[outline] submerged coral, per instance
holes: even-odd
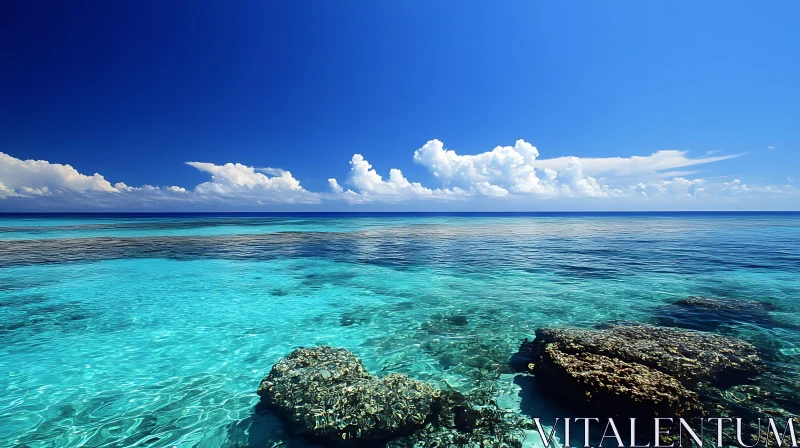
[[[632,363],[606,356],[589,353],[565,353],[553,345],[548,345],[542,354],[542,358],[534,366],[537,378],[546,384],[557,386],[553,388],[554,394],[570,402],[579,402],[586,400],[595,409],[614,416],[629,416],[648,415],[659,416],[690,415],[698,411],[698,395],[688,389],[672,376],[637,363]]]
[[[718,310],[741,311],[748,311],[756,313],[767,311],[773,311],[776,309],[774,305],[768,302],[763,302],[754,300],[740,299],[728,299],[711,297],[697,296],[690,296],[684,299],[678,300],[675,304],[683,306]]]
[[[744,341],[709,333],[637,324],[627,324],[592,330],[573,328],[545,328],[537,330],[535,341],[523,343],[517,358],[517,364],[528,358],[529,367],[546,393],[576,407],[589,405],[612,416],[659,415],[680,416],[691,415],[701,411],[698,390],[744,383],[750,378],[764,371],[764,366],[754,346]]]
[[[698,296],[690,296],[668,305],[658,308],[654,321],[660,325],[672,326],[705,331],[715,330],[724,325],[743,323],[755,323],[773,325],[774,321],[771,312],[777,309],[772,303],[745,299],[733,299]]]
[[[615,325],[605,329],[590,330],[575,328],[545,328],[537,330],[533,349],[540,355],[546,345],[555,344],[559,350],[569,353],[592,353],[643,365],[671,375],[687,386],[691,386],[700,382],[708,382],[716,385],[737,384],[764,371],[764,366],[755,347],[751,344],[741,340],[710,333],[681,329],[643,325]]]
[[[381,378],[373,377],[368,374],[360,361],[350,351],[323,346],[312,349],[298,349],[274,365],[270,373],[261,382],[258,392],[264,402],[270,406],[289,423],[293,430],[315,439],[340,442],[355,439],[374,442],[385,441],[420,428],[431,413],[431,408],[439,392],[424,383],[412,380],[404,375],[394,374]]]
[[[412,380],[404,375],[392,374],[379,378],[367,373],[360,360],[347,350],[324,346],[315,348],[301,348],[294,351],[274,365],[271,371],[261,382],[257,392],[265,405],[282,417],[293,431],[311,439],[331,445],[358,445],[392,442],[394,446],[402,447],[425,446],[519,446],[517,430],[496,406],[475,407],[471,398],[457,392],[438,390],[423,382]]]
[[[494,401],[487,402],[480,392],[465,395],[454,391],[442,391],[440,399],[431,418],[424,428],[408,436],[396,439],[387,444],[387,448],[479,447],[484,448],[513,448],[522,446],[521,441],[524,437],[524,428],[532,422],[519,416],[514,417],[498,408]]]

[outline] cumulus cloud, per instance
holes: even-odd
[[[690,180],[682,177],[676,177],[669,180],[635,184],[631,189],[635,194],[651,198],[656,197],[664,198],[673,197],[696,197],[703,194],[705,190],[706,181],[702,179],[694,179]]]
[[[762,197],[798,199],[797,189],[790,185],[748,185],[731,177],[696,178],[697,171],[684,168],[718,162],[738,156],[708,152],[703,157],[691,158],[686,151],[663,150],[644,156],[593,158],[567,157],[541,158],[538,148],[523,140],[476,154],[464,154],[446,148],[440,140],[430,140],[414,152],[411,160],[429,171],[421,181],[409,179],[400,169],[391,168],[385,177],[361,154],[354,154],[350,160],[348,173],[342,184],[335,178],[329,178],[327,192],[317,192],[306,190],[290,171],[272,167],[261,168],[238,163],[185,162],[189,166],[206,174],[211,178],[193,187],[144,185],[130,186],[121,181],[113,184],[99,174],[85,175],[70,166],[39,160],[21,160],[0,152],[0,200],[0,204],[44,204],[43,209],[69,204],[77,208],[156,208],[201,210],[205,208],[250,208],[268,204],[309,204],[347,202],[352,204],[427,201],[447,202],[476,200],[478,204],[498,204],[502,201],[545,200],[552,204],[610,204],[614,207],[630,203],[714,204],[714,200],[735,201],[743,198],[757,205]],[[515,202],[525,207],[535,202]]]
[[[722,187],[719,192],[720,194],[727,195],[733,195],[745,193],[756,194],[762,193],[773,194],[791,194],[796,192],[796,188],[791,185],[756,185],[750,186],[744,183],[740,179],[736,179],[729,182],[724,182]]]
[[[342,198],[351,202],[372,202],[378,200],[389,202],[397,202],[412,199],[457,199],[465,196],[464,192],[457,188],[453,189],[445,188],[435,189],[427,188],[416,182],[410,182],[399,169],[390,169],[389,178],[385,180],[361,154],[354,154],[350,162],[351,169],[347,183],[354,188],[346,190],[333,178],[328,180],[330,189],[335,198]]]
[[[343,188],[338,182],[335,178],[329,178],[328,181],[330,190],[336,194],[340,194],[344,192]]]
[[[563,157],[540,160],[537,148],[521,139],[512,146],[499,146],[489,151],[474,155],[462,155],[453,150],[446,149],[441,141],[432,139],[414,153],[414,162],[424,166],[446,185],[454,185],[466,189],[480,191],[488,186],[496,187],[512,193],[545,196],[614,197],[626,195],[626,189],[603,182],[600,178],[610,178],[618,183],[629,178],[674,178],[692,173],[678,171],[664,172],[678,168],[715,162],[732,158],[740,155],[727,155],[692,159],[687,156],[687,152],[670,150],[659,151],[647,156],[596,158]]]
[[[292,176],[291,172],[277,168],[259,169],[273,176],[272,177],[257,171],[256,168],[238,163],[228,163],[221,165],[203,162],[186,162],[186,164],[204,172],[211,174],[211,181],[202,183],[195,187],[194,194],[207,198],[220,199],[253,199],[270,202],[318,202],[317,195],[306,190],[301,186],[299,181]]]
[[[258,169],[266,174],[246,165],[229,163],[222,165],[199,162],[187,162],[188,165],[211,175],[211,180],[200,184],[191,190],[178,186],[130,186],[123,182],[112,184],[98,173],[90,176],[81,173],[71,166],[40,160],[22,160],[0,152],[0,199],[10,199],[34,201],[38,204],[58,208],[72,206],[99,208],[124,206],[134,208],[173,203],[177,201],[188,203],[204,203],[223,202],[233,204],[262,203],[310,203],[319,202],[319,194],[308,192],[288,171],[274,168]]]
[[[96,173],[90,176],[82,174],[70,165],[64,165],[41,160],[21,160],[4,153],[0,152],[0,197],[5,197],[31,195],[43,195],[52,194],[64,191],[81,192],[89,191],[118,192],[102,175]]]
[[[623,195],[623,191],[601,183],[598,179],[587,174],[585,159],[574,157],[561,158],[558,163],[540,167],[539,152],[536,147],[523,140],[518,140],[514,146],[499,146],[489,151],[475,155],[462,155],[453,150],[446,149],[440,140],[431,140],[414,152],[414,162],[425,167],[445,185],[459,188],[470,193],[491,196],[530,195],[544,197],[606,197]]]

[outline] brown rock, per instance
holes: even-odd
[[[682,329],[657,327],[649,325],[618,325],[599,330],[590,330],[574,328],[546,328],[537,330],[533,348],[534,353],[540,356],[546,346],[553,344],[564,353],[588,353],[606,356],[630,363],[636,363],[668,374],[689,388],[700,382],[708,382],[715,385],[729,385],[741,383],[751,377],[764,371],[764,367],[755,347],[744,341],[715,334]]]
[[[610,357],[588,353],[571,354],[560,351],[556,345],[549,345],[545,347],[541,362],[537,362],[533,370],[537,379],[548,390],[549,394],[571,403],[586,403],[592,408],[606,415],[618,417],[691,415],[697,412],[698,395],[685,387],[672,376],[636,363],[630,363]]]

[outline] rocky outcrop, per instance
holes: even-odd
[[[326,445],[362,446],[392,442],[392,446],[443,446],[444,441],[490,441],[498,446],[517,446],[512,427],[499,412],[490,407],[474,408],[467,396],[456,392],[438,390],[425,383],[397,374],[380,377],[371,376],[364,368],[360,360],[347,350],[324,346],[297,349],[274,365],[271,371],[261,382],[257,392],[266,406],[282,417],[293,432]]]
[[[629,363],[616,358],[589,353],[565,353],[553,345],[546,346],[541,358],[534,368],[538,380],[551,386],[553,395],[568,403],[587,403],[595,410],[615,416],[633,416],[646,415],[661,416],[690,415],[697,411],[698,395],[685,387],[672,376],[636,363]]]
[[[765,371],[755,347],[747,342],[710,333],[645,325],[634,324],[630,325],[613,325],[604,329],[552,328],[539,329],[533,342],[524,342],[519,356],[529,356],[529,368],[547,393],[577,407],[589,406],[599,409],[612,416],[675,416],[690,415],[699,411],[699,396],[693,391],[700,383],[722,387],[745,382],[751,377]]]
[[[257,392],[267,404],[286,420],[292,429],[311,438],[334,442],[340,442],[355,439],[374,442],[389,440],[422,427],[431,412],[431,408],[439,393],[427,384],[397,374],[379,378],[370,376],[356,357],[347,350],[328,347],[319,347],[312,349],[298,349],[274,365],[270,373],[262,381]]]
[[[568,353],[589,353],[607,356],[631,363],[636,363],[666,373],[688,386],[701,382],[708,382],[715,385],[736,384],[764,371],[764,367],[755,347],[744,341],[715,334],[689,330],[635,324],[612,326],[606,329],[589,330],[576,328],[545,328],[537,330],[533,348],[538,355],[546,345],[555,344],[558,350]]]

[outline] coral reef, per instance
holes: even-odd
[[[524,428],[529,427],[532,422],[520,416],[515,417],[499,409],[494,402],[483,397],[481,393],[465,395],[454,391],[442,391],[440,399],[430,420],[422,429],[410,435],[388,442],[387,448],[477,447],[484,448],[514,448],[522,446],[521,441],[524,437]]]
[[[698,411],[698,395],[685,387],[672,376],[637,363],[632,363],[606,356],[589,353],[566,353],[561,351],[552,344],[545,348],[541,359],[534,367],[537,378],[547,384],[556,385],[553,393],[568,402],[588,401],[589,405],[596,410],[610,415],[629,417],[643,415],[663,416],[690,415]]]
[[[679,300],[674,304],[682,306],[717,310],[721,310],[743,312],[761,313],[765,311],[773,311],[777,308],[770,303],[752,300],[740,299],[730,299],[696,296],[690,296],[684,299]]]
[[[283,417],[294,431],[304,434],[313,439],[336,442],[356,439],[375,442],[388,440],[422,427],[429,415],[438,392],[427,384],[409,379],[404,375],[394,374],[381,378],[372,377],[366,372],[360,360],[347,350],[323,346],[312,349],[298,349],[274,365],[270,373],[262,381],[257,392],[265,403],[269,405]]]
[[[496,405],[475,406],[475,399],[455,391],[442,391],[399,374],[391,374],[381,378],[369,375],[356,355],[344,349],[323,346],[314,348],[301,348],[294,351],[274,365],[271,371],[261,382],[257,392],[261,398],[262,403],[282,418],[293,432],[327,445],[343,445],[360,446],[390,442],[393,447],[470,446],[502,447],[519,446],[519,425],[513,424]]]
[[[614,325],[604,329],[589,330],[576,328],[544,328],[537,330],[533,350],[540,357],[546,345],[555,344],[558,350],[568,353],[590,353],[614,358],[631,363],[637,363],[670,375],[688,387],[704,381],[719,386],[738,384],[764,371],[764,366],[755,347],[744,341],[715,334],[682,329],[666,328],[649,325],[630,324],[626,325]]]
[[[750,378],[764,371],[764,366],[755,348],[747,342],[710,333],[637,324],[616,324],[606,328],[589,330],[576,328],[544,328],[537,330],[535,341],[524,341],[515,360],[517,365],[529,360],[528,369],[536,375],[537,381],[550,396],[563,400],[574,407],[590,406],[610,416],[687,416],[699,413],[702,403],[697,392],[744,383]]]
[[[718,330],[719,326],[740,323],[754,323],[770,325],[775,324],[770,312],[776,310],[775,306],[769,302],[741,299],[732,299],[697,296],[690,296],[668,305],[658,308],[654,320],[658,325],[673,326],[704,331]]]

